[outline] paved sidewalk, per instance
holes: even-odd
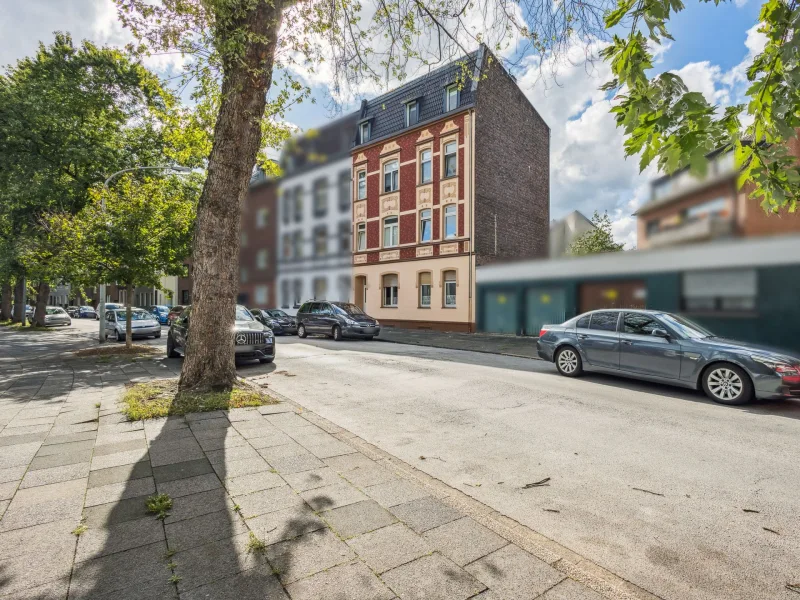
[[[478,333],[458,333],[385,327],[381,331],[380,336],[374,339],[381,341],[469,351],[505,355],[527,358],[538,359],[536,348],[536,337],[498,334]]]
[[[132,598],[239,599],[482,599],[597,600],[601,598],[645,598],[650,596],[480,503],[370,445],[341,428],[285,399],[278,405],[132,423],[119,414],[117,402],[126,383],[173,375],[180,362],[160,359],[110,361],[67,358],[61,351],[87,345],[87,341],[0,334],[0,598],[26,599]],[[144,501],[153,493],[169,493],[175,504],[163,522],[147,512]],[[252,380],[264,384],[269,376],[262,373]],[[265,545],[254,549],[252,536]],[[74,535],[81,523],[86,531]]]

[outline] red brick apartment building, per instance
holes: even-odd
[[[383,95],[362,103],[352,154],[353,176],[353,263],[354,301],[385,326],[465,331],[475,330],[475,267],[500,260],[546,257],[548,253],[549,209],[549,128],[518,87],[515,81],[483,45],[477,51]]]
[[[241,211],[240,232],[240,277],[238,302],[252,308],[273,308],[277,306],[276,278],[277,248],[277,225],[278,221],[277,194],[278,184],[276,180],[267,178],[262,170],[257,168],[250,182],[250,186]]]

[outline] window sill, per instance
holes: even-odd
[[[386,306],[388,305],[382,305],[381,308],[385,308],[396,309],[399,307],[396,305]]]
[[[448,176],[444,176],[440,177],[440,181],[443,181],[453,179],[457,179],[458,177],[458,173],[456,173],[456,174]]]
[[[455,306],[442,306],[443,309],[456,309],[459,307]]]
[[[426,310],[431,309],[431,306],[418,306],[418,309],[424,309]]]
[[[430,180],[426,182],[422,182],[418,183],[416,187],[421,187],[431,185],[433,182],[432,178],[431,180]]]

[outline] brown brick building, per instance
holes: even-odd
[[[353,263],[354,301],[385,325],[463,331],[475,330],[475,266],[498,260],[547,257],[549,220],[549,129],[510,76],[483,45],[476,52],[361,105],[353,152]]]
[[[250,187],[241,211],[240,270],[240,278],[238,302],[249,307],[260,308],[273,308],[277,306],[276,282],[277,235],[277,181],[266,178],[262,170],[257,170],[250,182]]]

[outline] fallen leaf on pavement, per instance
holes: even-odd
[[[796,593],[800,594],[800,583],[787,583],[786,586],[787,589]]]
[[[779,535],[781,534],[777,531],[766,527],[762,527],[763,530],[773,533],[777,535]]]
[[[550,509],[546,508],[544,509],[546,512],[559,513],[560,513],[560,511],[555,509]]]
[[[631,489],[638,491],[653,495],[664,497],[664,494],[645,489],[634,487]]]
[[[536,482],[526,484],[526,485],[522,486],[522,489],[527,489],[535,487],[549,486],[550,477],[546,477],[546,478]]]
[[[743,509],[743,512],[750,513],[760,513],[760,511],[752,509],[748,509],[747,508]]]

